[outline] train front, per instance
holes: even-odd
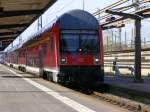
[[[101,43],[100,39],[101,37],[99,33],[99,24],[96,19],[96,18],[91,15],[90,13],[80,10],[74,10],[61,16],[60,21],[59,19],[60,25],[60,29],[59,54],[59,61],[60,69],[59,80],[60,82],[78,85],[89,88],[92,88],[103,82],[104,74],[102,63],[101,61],[103,57],[101,54],[101,49],[100,45]]]

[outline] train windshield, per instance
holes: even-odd
[[[91,32],[93,33],[89,32],[83,33],[84,32],[80,33],[75,32],[77,33],[63,33],[61,34],[60,45],[60,52],[71,53],[78,53],[76,52],[85,53],[98,53],[100,49],[99,50],[98,37],[98,33],[94,32],[95,33]]]

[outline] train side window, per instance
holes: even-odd
[[[38,57],[37,56],[35,59],[35,62],[37,68],[39,65],[38,61],[39,62]]]
[[[19,50],[19,58],[21,56],[21,52]]]
[[[36,66],[36,57],[34,57],[33,60],[33,66]]]
[[[36,48],[34,48],[33,51],[34,54],[32,55],[36,56]]]
[[[23,57],[25,57],[25,50],[23,50]]]

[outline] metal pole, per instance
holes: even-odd
[[[84,0],[83,1],[83,11],[85,6],[84,5]]]
[[[146,38],[144,36],[144,47],[146,47]]]
[[[125,30],[125,46],[127,49],[127,35]]]
[[[134,81],[137,82],[142,82],[141,73],[141,19],[136,19],[135,22],[135,40],[134,38],[135,44],[135,76]],[[139,9],[139,0],[135,0],[135,5],[136,3],[135,10],[137,10]]]
[[[134,42],[135,32],[133,27],[132,30],[132,34],[131,45],[131,49],[135,47],[133,47]]]
[[[117,37],[115,32],[115,34],[115,47],[116,45],[116,39]]]
[[[109,50],[109,46],[108,43],[109,45],[108,40],[109,42],[108,38],[109,38],[107,35],[107,53]]]
[[[98,18],[102,17],[101,16],[101,12],[99,15],[98,13]],[[97,7],[97,12],[100,11],[99,7],[98,9]],[[99,21],[100,23],[100,20]]]
[[[121,36],[121,28],[119,28],[119,39],[120,49],[121,47],[121,39],[122,41]]]
[[[115,49],[114,49],[115,51],[117,47],[116,46],[117,42],[116,41],[117,36],[116,35],[116,31],[114,35],[115,37]]]
[[[135,4],[135,10],[138,10],[140,5],[139,4],[139,0],[135,0],[134,2]]]
[[[136,19],[135,22],[135,76],[134,81],[137,82],[142,82],[141,75],[141,19]]]
[[[111,42],[112,46],[112,50],[114,50],[114,40],[113,35],[114,37],[113,29],[112,31],[112,44]]]

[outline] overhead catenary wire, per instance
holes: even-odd
[[[111,9],[112,10],[116,9],[115,10],[121,11],[120,12],[132,10],[135,6],[137,4],[133,3],[130,5],[119,8],[114,8],[124,4],[125,3],[127,3],[127,1],[125,2],[126,1],[122,2],[118,1],[120,2],[113,3],[118,5],[111,5],[107,7],[94,13],[93,15],[98,12],[99,12],[99,15],[102,14],[100,15],[104,15],[102,16],[94,15],[99,17],[97,17],[98,21],[101,21],[111,17],[113,16],[110,14],[105,14],[106,9],[110,9],[109,10]],[[139,0],[139,4],[142,5],[145,3],[150,3],[149,1]],[[142,9],[139,9],[136,11],[129,12],[132,13],[133,13],[133,14],[146,8],[142,7]],[[104,9],[105,9],[105,11],[103,11]]]
[[[112,5],[106,7],[92,14],[95,16],[106,11],[107,10],[118,6],[129,1],[130,0],[121,0],[117,2],[112,4]]]
[[[99,18],[96,19],[101,20],[102,20],[106,18],[108,18],[112,16],[111,14],[107,14],[107,15],[102,16]],[[120,10],[121,11],[126,11],[133,8],[135,6],[130,6],[132,7],[128,7]]]

